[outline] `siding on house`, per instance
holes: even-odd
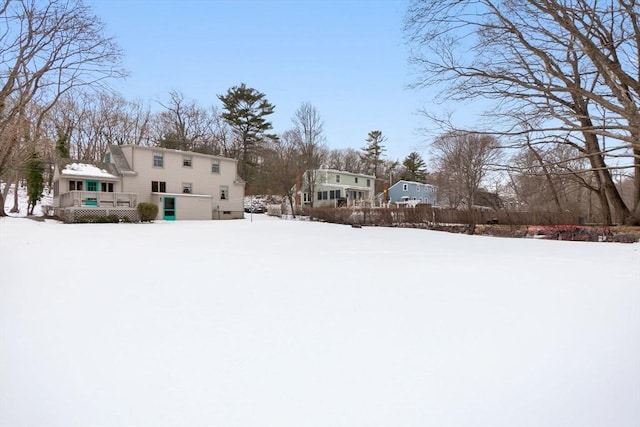
[[[432,205],[436,205],[437,199],[437,189],[435,186],[428,184],[404,180],[400,180],[393,185],[388,190],[388,201],[392,203],[399,203],[411,201]],[[378,198],[382,199],[382,195],[378,195]]]
[[[374,199],[375,177],[371,175],[351,173],[351,172],[328,169],[307,170],[302,177],[302,188],[297,191],[302,206],[310,206],[313,201],[313,207],[324,207],[328,206],[335,207],[339,206],[370,205]]]
[[[175,219],[220,219],[243,218],[244,182],[237,176],[237,160],[222,157],[183,151],[133,145],[109,146],[103,163],[93,163],[98,170],[105,170],[101,177],[83,177],[83,179],[96,179],[100,182],[108,181],[113,183],[113,191],[117,193],[135,195],[131,208],[142,202],[155,203],[159,208],[158,219],[163,219],[163,210],[165,198],[170,197],[175,203]],[[61,162],[54,175],[54,186],[58,186],[60,192],[68,191],[68,181],[73,178]],[[54,206],[61,207],[59,200],[57,205],[54,196]],[[91,204],[83,207],[91,209]]]

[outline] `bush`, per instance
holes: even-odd
[[[138,203],[137,209],[138,215],[141,222],[151,222],[156,219],[158,212],[158,206],[152,203],[143,203]]]
[[[86,215],[79,217],[74,221],[77,223],[119,223],[120,221],[119,216],[112,214],[110,215],[104,216],[90,215]]]

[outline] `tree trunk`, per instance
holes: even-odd
[[[632,218],[630,218],[627,222],[631,224],[640,225],[640,148],[636,148],[633,150],[634,158],[634,190],[633,201],[634,205]]]
[[[631,213],[624,202],[614,182],[610,171],[605,162],[598,142],[597,135],[584,131],[586,153],[591,165],[592,169],[596,172],[607,199],[607,205],[611,210],[611,216],[614,221],[627,221]],[[587,129],[593,127],[593,122],[587,117],[581,120],[581,125]]]
[[[530,145],[529,141],[527,141],[527,145],[529,149],[532,153],[538,162],[543,172],[551,191],[553,199],[558,209],[558,213],[563,214],[563,209],[557,189],[550,173],[542,158],[538,152]]]
[[[292,213],[292,217],[295,219],[296,217],[295,212],[294,201],[292,196],[290,192],[287,196],[288,201],[289,201]]]
[[[19,176],[17,171],[14,186],[14,204],[10,211],[10,213],[18,213],[19,211],[19,201],[18,194]]]

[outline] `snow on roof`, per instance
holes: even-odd
[[[70,175],[85,176],[107,178],[117,178],[116,176],[110,173],[106,170],[91,164],[79,163],[71,163],[67,164],[61,172],[64,175]]]

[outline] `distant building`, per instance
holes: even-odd
[[[159,208],[158,219],[171,220],[202,220],[244,218],[243,204],[245,183],[237,176],[237,160],[191,152],[133,145],[114,146],[110,144],[102,162],[73,161],[65,158],[57,162],[54,172],[54,210],[57,215],[69,222],[77,221],[82,216],[101,217],[112,215],[131,220],[137,219],[137,204],[143,202],[155,203]]]
[[[307,170],[302,176],[295,193],[296,205],[301,206],[325,207],[360,206],[369,206],[373,205],[375,179],[373,175],[360,174],[330,169]]]
[[[387,189],[386,198],[384,192],[377,195],[378,200],[382,202],[387,201],[390,203],[413,206],[417,204],[423,204],[436,205],[437,199],[437,189],[434,185],[404,180],[400,180]]]

